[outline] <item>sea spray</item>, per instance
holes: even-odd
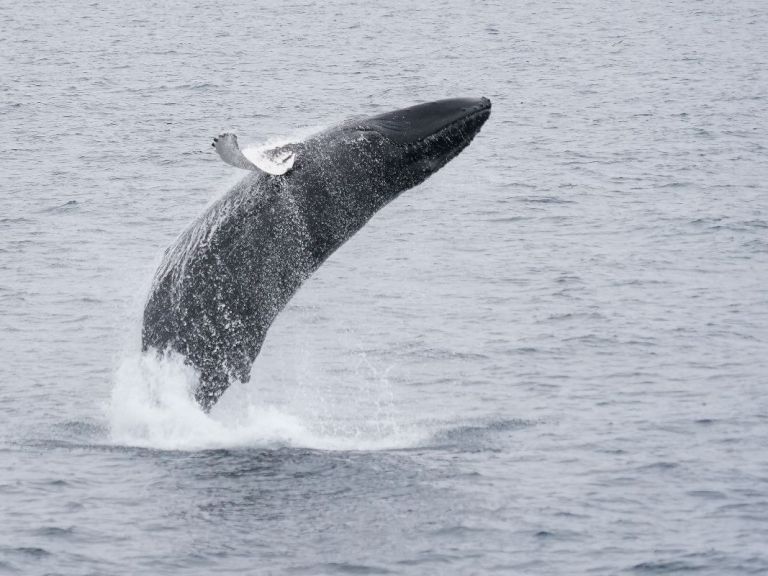
[[[361,407],[358,419],[349,421],[350,407],[313,397],[309,402],[282,404],[261,404],[254,398],[248,385],[233,386],[218,405],[208,414],[202,411],[191,394],[198,379],[195,371],[176,355],[161,358],[152,353],[132,355],[124,359],[115,374],[115,380],[110,402],[107,409],[111,440],[113,444],[168,450],[197,450],[235,448],[264,448],[293,447],[326,450],[372,450],[406,448],[423,443],[431,434],[425,429],[399,425],[382,426],[380,422],[372,421],[363,405],[371,399],[358,397],[350,400]],[[376,412],[382,410],[377,401],[369,408]]]

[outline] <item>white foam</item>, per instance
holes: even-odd
[[[362,413],[358,420],[348,420],[349,409],[340,408],[338,414],[333,413],[334,402],[325,403],[325,411],[305,410],[301,405],[281,404],[261,404],[253,398],[250,386],[239,385],[232,386],[209,414],[204,413],[193,399],[191,392],[197,381],[196,373],[178,357],[159,359],[153,354],[137,354],[125,359],[117,370],[110,403],[107,410],[112,442],[117,445],[136,446],[166,450],[193,450],[252,447],[274,448],[285,446],[327,450],[376,450],[406,448],[422,444],[430,436],[427,431],[400,425],[394,422],[373,422]]]

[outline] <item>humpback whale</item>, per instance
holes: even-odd
[[[487,98],[457,98],[426,103],[366,118],[352,118],[303,140],[248,156],[240,150],[234,133],[221,134],[212,145],[224,161],[250,173],[187,227],[165,253],[152,284],[143,315],[142,349],[160,354],[177,353],[200,375],[193,397],[208,412],[233,381],[246,382],[272,321],[304,282],[335,250],[359,230],[377,211],[405,191],[421,183],[467,147],[490,115],[491,103]]]

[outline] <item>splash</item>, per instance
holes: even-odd
[[[204,413],[194,400],[191,392],[197,382],[197,375],[180,357],[158,358],[153,354],[137,354],[122,361],[115,375],[115,383],[107,410],[111,439],[114,444],[168,450],[195,450],[256,447],[264,448],[297,447],[324,450],[375,450],[407,448],[423,444],[431,434],[426,430],[400,424],[392,420],[372,419],[364,413],[355,420],[348,419],[349,407],[339,407],[336,402],[317,402],[317,397],[308,402],[260,403],[253,398],[251,387],[233,385],[209,414]]]

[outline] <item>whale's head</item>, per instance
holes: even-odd
[[[352,118],[309,139],[304,145],[314,150],[313,158],[321,157],[327,162],[324,172],[335,171],[342,173],[348,182],[352,177],[363,185],[368,180],[375,180],[377,191],[387,190],[388,201],[401,192],[420,183],[437,171],[469,145],[491,114],[491,101],[484,98],[456,98],[425,103],[369,117]],[[302,155],[299,151],[297,160],[300,164]]]
[[[366,118],[349,120],[345,129],[365,144],[358,147],[356,154],[377,159],[382,163],[393,184],[395,194],[418,184],[437,171],[469,145],[491,114],[491,102],[486,98],[456,98],[421,104]]]

